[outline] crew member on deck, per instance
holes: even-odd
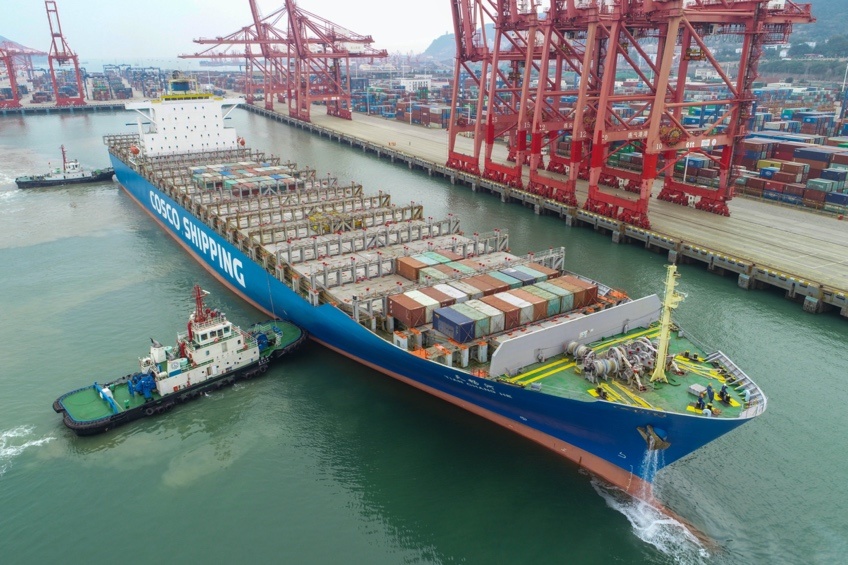
[[[705,407],[705,397],[706,393],[705,392],[701,392],[697,400],[696,405],[696,409],[699,410],[703,410]]]
[[[710,382],[707,386],[706,391],[708,402],[711,403],[715,400],[714,399],[715,394],[711,384]]]
[[[726,383],[724,383],[721,388],[719,392],[719,398],[724,402],[729,404],[730,403],[730,399]]]

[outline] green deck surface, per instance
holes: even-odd
[[[503,377],[504,381],[523,387],[540,386],[543,393],[590,401],[598,398],[597,386],[602,386],[608,396],[607,400],[631,406],[700,415],[701,411],[695,409],[696,397],[688,392],[689,385],[697,383],[705,387],[710,383],[715,392],[713,406],[721,413],[713,413],[717,417],[736,418],[744,409],[744,399],[736,387],[739,383],[727,384],[732,401],[730,406],[718,400],[718,393],[725,381],[725,376],[719,373],[713,365],[703,361],[706,352],[689,340],[672,333],[668,354],[675,354],[675,361],[684,372],[682,376],[667,370],[668,383],[650,383],[650,374],[639,377],[648,390],[640,391],[619,379],[600,380],[598,385],[592,383],[578,372],[574,359],[566,355],[557,356],[524,368],[517,376]],[[650,328],[636,328],[627,333],[589,344],[596,354],[602,353],[612,346],[623,344],[642,335],[652,340],[658,336],[659,328],[654,326]],[[685,359],[680,355],[686,351],[699,356],[700,362]]]
[[[66,397],[61,402],[66,411],[74,420],[82,422],[100,419],[112,415],[112,410],[108,404],[91,385]],[[124,410],[126,401],[128,401],[128,410],[145,404],[144,398],[139,393],[131,398],[126,384],[119,384],[114,386],[112,390],[115,402]],[[152,399],[157,400],[162,397],[154,391]]]

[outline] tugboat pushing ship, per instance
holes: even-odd
[[[126,105],[140,114],[137,133],[104,137],[119,183],[190,255],[238,295],[271,316],[287,318],[306,330],[314,340],[356,361],[485,418],[541,444],[635,496],[648,491],[657,471],[763,413],[767,403],[762,390],[721,351],[710,351],[688,337],[672,322],[671,313],[680,301],[673,266],[669,270],[664,298],[653,295],[636,299],[566,269],[563,248],[520,256],[509,252],[509,235],[505,229],[466,236],[457,217],[427,218],[420,204],[394,205],[387,194],[366,195],[358,184],[342,185],[311,170],[249,148],[223,120],[241,101],[198,92],[191,78],[176,77],[160,100]]]
[[[75,184],[84,184],[108,181],[114,176],[114,171],[111,167],[102,169],[88,170],[82,167],[77,159],[68,159],[64,145],[61,145],[62,157],[62,168],[40,175],[25,176],[16,178],[15,181],[19,189],[60,186]]]
[[[280,320],[270,320],[253,326],[245,331],[231,323],[221,311],[204,307],[205,292],[197,284],[194,288],[195,311],[190,315],[186,332],[178,334],[175,347],[165,346],[152,338],[149,354],[139,360],[139,371],[103,384],[96,383],[64,394],[53,403],[54,411],[63,414],[63,423],[78,435],[92,435],[110,430],[140,418],[161,414],[181,403],[197,398],[206,391],[264,374],[272,361],[298,348],[306,340],[306,334],[294,325]]]

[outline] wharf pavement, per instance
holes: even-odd
[[[615,242],[640,243],[659,252],[666,250],[670,261],[700,262],[719,274],[737,273],[739,287],[749,289],[771,286],[785,290],[787,297],[802,302],[805,310],[815,313],[835,309],[848,318],[848,222],[835,215],[749,198],[735,198],[730,202],[731,216],[727,217],[655,199],[650,201],[649,212],[652,230],[645,230],[475,176],[446,168],[448,140],[447,130],[424,127],[386,118],[355,113],[351,121],[326,115],[323,106],[314,106],[310,124],[289,118],[285,104],[276,103],[273,112],[258,105],[246,105],[249,110],[401,163],[449,178],[451,182],[469,185],[474,191],[483,190],[499,194],[504,201],[515,200],[534,207],[536,212],[558,214],[570,225],[591,225],[597,230],[609,232]],[[472,154],[472,139],[459,136],[456,147],[464,154]],[[578,202],[585,202],[589,183],[578,180],[577,193]],[[492,159],[506,164],[506,146],[496,146]],[[614,191],[627,199],[630,195],[623,191]]]

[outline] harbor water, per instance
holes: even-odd
[[[811,315],[776,292],[739,290],[735,277],[722,278],[698,266],[681,266],[680,290],[689,296],[676,313],[680,324],[697,339],[728,354],[759,383],[770,400],[766,414],[658,473],[655,495],[715,542],[701,543],[680,524],[624,496],[550,452],[455,407],[312,344],[255,379],[100,436],[79,439],[66,429],[50,404],[64,391],[132,372],[152,337],[167,345],[185,326],[195,282],[212,292],[208,300],[241,326],[265,318],[217,283],[113,183],[50,189],[17,190],[13,178],[61,165],[60,144],[85,165],[98,168],[109,163],[102,134],[131,132],[135,114],[122,113],[0,117],[0,316],[0,554],[6,563],[206,562],[357,563],[838,563],[848,551],[848,488],[844,486],[846,401],[848,322],[834,314]],[[428,216],[460,215],[466,233],[508,228],[514,254],[565,246],[567,267],[627,291],[633,297],[661,291],[667,257],[635,246],[613,244],[610,238],[425,175],[237,109],[230,120],[249,145],[376,191],[390,192],[394,203],[423,202]]]

